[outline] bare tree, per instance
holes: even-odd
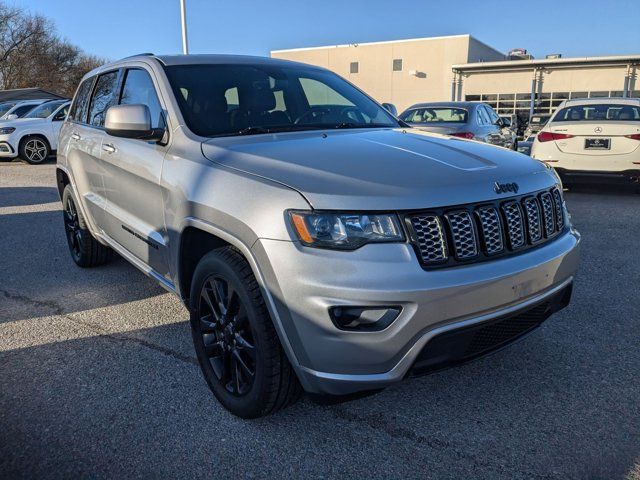
[[[51,22],[40,15],[32,15],[20,9],[8,6],[0,1],[0,89],[39,87],[66,96],[72,96],[83,74],[105,62],[99,58],[85,54],[79,48],[60,38]]]

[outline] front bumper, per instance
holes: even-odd
[[[421,268],[410,244],[371,244],[353,252],[342,252],[305,248],[294,242],[259,239],[253,248],[275,310],[284,345],[305,389],[310,392],[340,395],[384,387],[400,380],[409,373],[427,344],[441,333],[503,317],[538,303],[570,286],[578,265],[580,236],[574,229],[540,248],[497,260],[445,269],[426,271]],[[343,331],[335,327],[328,314],[329,306],[366,306],[400,305],[403,311],[388,328],[376,332]]]
[[[17,156],[17,152],[15,148],[8,142],[3,140],[0,140],[0,158],[14,158]]]

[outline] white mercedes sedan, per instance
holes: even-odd
[[[624,98],[595,98],[570,100],[563,102],[537,136],[532,146],[531,156],[554,167],[565,184],[614,182],[632,184],[640,189],[640,99]]]

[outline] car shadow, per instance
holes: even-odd
[[[52,187],[39,186],[41,187],[4,187],[0,189],[0,208],[7,207],[28,206],[49,203],[59,201],[59,197],[57,189]]]

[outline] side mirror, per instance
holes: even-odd
[[[394,104],[388,103],[381,103],[382,107],[386,109],[388,112],[397,117],[398,113],[397,109]]]
[[[8,120],[14,120],[19,118],[17,114],[10,114],[5,117],[7,121]]]
[[[133,105],[118,105],[110,107],[107,111],[104,125],[107,133],[112,136],[149,141],[160,141],[164,135],[165,129],[153,129],[151,126],[151,117],[149,109],[146,105],[135,104]]]

